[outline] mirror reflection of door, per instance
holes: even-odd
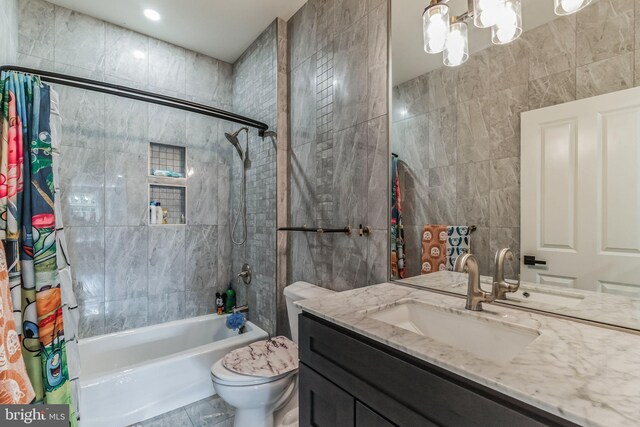
[[[390,223],[392,279],[462,295],[466,292],[466,277],[449,271],[454,255],[470,250],[477,258],[487,291],[494,274],[494,256],[501,248],[511,248],[517,261],[505,264],[505,278],[523,281],[520,293],[507,294],[508,304],[640,329],[640,103],[639,88],[640,64],[637,60],[635,29],[638,18],[632,2],[595,0],[571,16],[555,16],[552,0],[522,0],[522,35],[508,44],[493,44],[491,29],[480,29],[467,20],[469,60],[456,67],[445,66],[443,54],[425,54],[422,16],[426,2],[418,0],[392,0],[392,69],[391,186],[395,190]],[[468,0],[449,0],[449,15],[459,16],[468,10]],[[438,241],[433,230],[446,230],[447,240]],[[429,276],[449,273],[449,279],[436,281]],[[466,244],[459,231],[469,229]]]

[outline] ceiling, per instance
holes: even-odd
[[[232,63],[236,61],[239,57],[274,19],[279,17],[287,21],[307,0],[107,0],[47,0],[53,3],[156,38]],[[143,14],[143,10],[148,8],[155,10],[161,14],[162,20],[155,22],[148,20]]]
[[[392,27],[393,85],[396,85],[443,66],[441,54],[433,55],[426,54],[423,49],[422,20],[422,14],[428,1],[424,0],[392,0]],[[522,0],[523,27],[524,31],[532,29],[556,18],[553,9],[553,0]],[[477,29],[469,22],[469,40],[470,54],[491,46],[491,29]],[[467,0],[449,0],[451,14],[458,15],[468,10]]]

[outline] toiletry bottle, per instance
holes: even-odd
[[[163,224],[163,214],[161,204],[160,202],[156,202],[155,206],[156,212],[156,216],[157,224]]]
[[[236,294],[232,287],[232,283],[230,283],[228,288],[226,292],[226,297],[227,295],[225,309],[226,313],[232,313],[234,308],[236,304]]]
[[[224,313],[224,304],[222,296],[220,293],[216,293],[216,311],[218,315],[223,315]]]
[[[168,224],[168,220],[167,222],[168,216],[168,212],[167,208],[162,207],[162,224]]]
[[[155,207],[155,203],[154,201],[150,201],[149,208],[149,224],[156,224],[157,222],[157,212]]]

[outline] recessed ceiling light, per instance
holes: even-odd
[[[145,16],[146,17],[150,20],[155,21],[157,21],[161,19],[161,15],[156,11],[152,9],[145,9],[143,12]]]

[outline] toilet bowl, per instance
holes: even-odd
[[[297,367],[281,375],[265,376],[256,376],[238,373],[226,368],[222,358],[211,367],[211,378],[215,390],[225,402],[236,409],[234,423],[234,427],[296,427],[298,423],[297,410]],[[286,299],[290,328],[293,341],[297,343],[298,339],[298,315],[301,311],[294,305],[294,301],[322,297],[334,292],[305,282],[297,282],[285,288],[284,292]],[[274,426],[274,413],[281,409],[278,418],[278,425]]]
[[[224,401],[236,409],[234,427],[248,426],[257,427],[274,427],[274,412],[284,406],[295,393],[297,385],[297,369],[286,374],[273,377],[255,377],[236,373],[224,367],[221,359],[212,366],[211,377],[215,390]]]

